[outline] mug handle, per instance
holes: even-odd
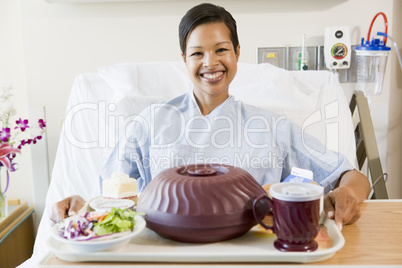
[[[267,225],[262,221],[265,216],[265,215],[261,218],[260,218],[258,213],[257,212],[257,204],[262,200],[268,200],[268,209],[266,209],[267,207],[264,207],[264,210],[265,209],[269,211],[269,208],[272,208],[272,200],[269,196],[265,194],[262,194],[253,200],[253,206],[252,206],[254,217],[260,225],[266,229],[270,229],[273,230],[273,226]]]

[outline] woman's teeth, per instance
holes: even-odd
[[[222,75],[224,73],[222,72],[216,72],[214,73],[207,73],[203,74],[204,77],[210,79],[214,79]]]

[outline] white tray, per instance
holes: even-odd
[[[263,235],[259,232],[257,227],[252,228],[248,233],[240,237],[230,240],[216,243],[198,244],[175,242],[161,237],[149,229],[145,229],[137,236],[130,241],[126,246],[116,249],[98,252],[78,252],[50,237],[47,242],[49,248],[59,259],[70,262],[98,261],[133,262],[179,262],[196,263],[219,262],[223,263],[240,262],[256,263],[283,262],[297,262],[301,263],[322,261],[331,257],[344,246],[345,240],[341,233],[332,220],[327,219],[325,223],[329,235],[333,241],[333,247],[326,249],[318,249],[313,252],[282,252],[275,249],[273,243],[277,237],[273,234]]]

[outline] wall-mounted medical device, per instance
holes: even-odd
[[[326,68],[332,70],[341,69],[345,69],[350,67],[352,50],[351,51],[350,32],[348,26],[337,26],[335,27],[329,27],[325,28],[324,53]]]
[[[261,47],[257,48],[257,63],[269,63],[278,67],[283,68],[289,70],[301,70],[303,67],[303,65],[307,65],[309,70],[324,70],[325,68],[323,55],[323,47],[317,46],[302,47]]]

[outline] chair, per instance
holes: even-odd
[[[373,190],[372,199],[388,199],[388,196],[385,183],[387,174],[383,172],[382,166],[380,160],[378,149],[373,126],[368,103],[367,99],[362,91],[356,91],[352,97],[350,104],[350,108],[352,115],[356,112],[358,113],[359,121],[355,128],[356,150],[356,154],[359,170],[362,170],[363,166],[366,161],[368,166]]]

